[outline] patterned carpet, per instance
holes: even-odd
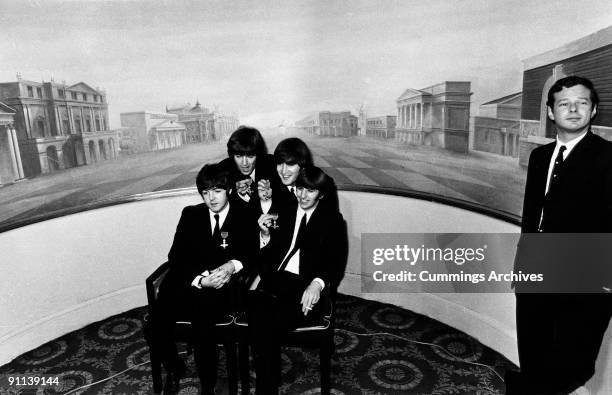
[[[431,319],[394,306],[339,294],[337,306],[336,352],[332,360],[332,394],[504,394],[504,383],[494,370],[501,376],[515,366],[502,356],[461,332]],[[142,334],[143,318],[147,309],[141,307],[90,325],[61,337],[21,356],[0,368],[0,377],[9,374],[43,374],[60,376],[59,386],[15,391],[0,387],[0,394],[147,394],[152,393],[148,348]],[[280,393],[291,394],[319,394],[319,372],[318,355],[314,352],[286,347],[283,351],[283,382]],[[186,378],[181,381],[181,395],[197,394],[199,387],[192,355],[184,354],[189,368]],[[227,394],[227,387],[224,355],[220,351],[218,394]],[[362,336],[357,334],[372,334],[382,332],[387,334]],[[438,347],[414,342],[432,343]],[[77,388],[94,383],[83,390]],[[251,371],[253,386],[255,374]]]

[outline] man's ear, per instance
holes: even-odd
[[[547,106],[547,113],[550,120],[554,122],[555,121],[554,117],[554,113],[551,107],[549,106]]]
[[[227,194],[228,196],[231,195],[232,191],[233,191],[231,187],[227,189]]]
[[[325,197],[325,194],[319,194],[318,198],[316,199],[321,200]]]
[[[590,119],[593,119],[595,116],[597,112],[597,105],[594,105],[591,114]]]

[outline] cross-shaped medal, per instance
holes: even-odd
[[[226,242],[226,240],[228,236],[228,232],[224,231],[222,233],[221,231],[222,243],[221,242],[220,246],[225,249],[230,245]]]

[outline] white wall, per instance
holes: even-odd
[[[201,201],[196,193],[182,193],[89,211],[34,224],[0,234],[0,247],[2,264],[0,311],[0,366],[19,355],[61,335],[112,315],[146,304],[144,279],[165,260],[182,207]],[[361,233],[433,233],[437,232],[478,233],[511,233],[519,231],[518,227],[480,214],[432,202],[388,195],[342,191],[340,196],[341,209],[349,226],[349,263],[340,291],[345,293],[395,304],[426,315],[466,332],[517,363],[514,315],[514,296],[510,294],[429,294],[425,293],[361,294]],[[590,381],[593,393],[612,393],[612,335],[609,330],[598,363],[598,376]]]

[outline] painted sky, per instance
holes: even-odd
[[[237,114],[242,122],[262,127],[271,126],[283,120],[290,123],[311,110],[355,110],[365,103],[370,116],[396,113],[395,100],[407,87],[420,88],[446,80],[472,80],[473,108],[485,101],[521,90],[522,60],[560,46],[609,26],[612,19],[612,3],[608,0],[497,1],[489,0],[457,1],[450,0],[406,1],[162,1],[106,1],[0,0],[0,82],[14,81],[17,71],[27,80],[83,81],[106,90],[109,104],[111,127],[119,127],[119,112],[144,110],[163,111],[166,105],[199,101],[211,109],[215,104],[221,112]]]

